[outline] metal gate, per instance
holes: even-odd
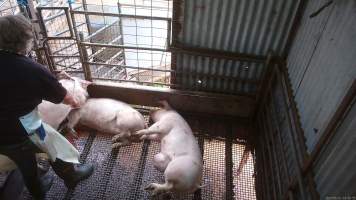
[[[139,7],[136,4],[132,5],[118,2],[113,5],[104,5],[88,4],[84,0],[79,3],[70,2],[64,6],[38,6],[37,11],[38,21],[40,25],[42,38],[41,39],[44,51],[47,58],[47,62],[51,70],[58,71],[64,70],[77,76],[81,76],[88,80],[138,83],[139,84],[169,86],[169,78],[172,71],[170,68],[170,54],[168,50],[170,42],[171,28],[171,16],[163,17],[153,15],[154,9],[160,9],[160,6],[154,6],[152,2],[148,7],[146,4],[146,9],[151,9],[150,15],[140,13],[138,10],[145,7]],[[168,5],[167,12],[169,12],[170,6],[168,0]]]

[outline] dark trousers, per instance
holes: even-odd
[[[35,197],[41,195],[40,182],[40,177],[38,173],[36,157],[36,153],[43,152],[29,139],[25,141],[17,144],[11,145],[0,145],[0,154],[5,155],[15,162],[23,177],[25,185],[31,194]]]

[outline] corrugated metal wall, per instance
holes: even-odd
[[[287,60],[287,64],[302,125],[309,153],[316,151],[316,146],[335,113],[348,90],[356,79],[356,66],[355,62],[356,54],[356,1],[350,0],[344,0],[332,1],[332,3],[328,0],[317,0],[313,1],[309,1],[299,29]],[[317,160],[313,165],[314,177],[316,183],[316,187],[322,200],[328,196],[332,198],[351,197],[355,198],[356,192],[356,157],[355,150],[356,140],[355,136],[356,130],[356,110],[355,104],[351,110],[337,129],[328,145],[323,147],[320,155]],[[316,15],[310,15],[319,10]],[[324,10],[320,10],[323,6]]]
[[[279,70],[275,70],[275,75],[271,83],[271,89],[267,94],[263,106],[259,110],[256,120],[257,133],[256,154],[256,169],[257,173],[256,180],[256,188],[259,199],[312,199],[310,188],[314,186],[308,181],[307,176],[303,175],[302,170],[304,162],[303,152],[300,147],[304,145],[299,143],[297,131],[292,118],[292,112],[289,104],[286,81],[288,81]]]
[[[328,196],[330,197],[335,196],[356,197],[356,152],[355,148],[356,144],[356,105],[354,104],[352,108],[337,131],[327,148],[323,152],[321,157],[316,164],[314,170],[317,187],[322,200]]]
[[[328,2],[330,0],[318,0],[316,1],[311,1],[308,5],[300,27],[287,61],[296,101],[298,106],[301,117],[301,121],[305,134],[307,144],[309,151],[312,151],[314,146],[323,132],[344,95],[356,77],[356,66],[355,62],[356,54],[356,1],[344,0],[335,1],[323,10],[317,16],[310,18],[310,15]]]
[[[182,9],[179,17],[175,23],[181,24],[181,31],[177,33],[173,32],[173,40],[177,41],[180,45],[199,48],[219,50],[229,52],[235,52],[259,56],[267,56],[268,52],[272,52],[276,55],[281,55],[283,51],[299,2],[295,0],[271,0],[267,1],[253,0],[180,0]],[[176,63],[177,77],[176,82],[183,89],[235,94],[255,94],[257,91],[257,85],[261,78],[262,73],[265,68],[265,64],[258,62],[241,62],[223,59],[217,59],[178,53]]]

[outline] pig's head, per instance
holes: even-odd
[[[64,76],[63,73],[61,78],[62,78],[59,82],[64,86],[62,87],[66,88],[67,92],[70,93],[79,104],[80,106],[84,104],[88,98],[89,96],[87,90],[88,85],[92,83],[91,82],[75,77],[71,77],[67,74],[65,72]]]
[[[165,113],[169,110],[173,110],[172,109],[166,100],[161,100],[159,101],[158,102],[159,107],[160,105],[160,109],[154,110],[153,109],[150,113],[150,118],[151,118],[153,122],[159,121],[159,120],[164,113]]]

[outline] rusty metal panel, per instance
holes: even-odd
[[[356,106],[354,104],[342,124],[341,124],[332,140],[322,154],[314,168],[315,179],[321,199],[324,199],[328,196],[356,196],[356,154],[355,149],[356,141],[355,137],[356,123]]]
[[[307,9],[305,18],[300,30],[291,53],[288,59],[288,66],[291,80],[294,86],[294,93],[300,114],[302,126],[305,132],[306,142],[309,151],[312,151],[319,138],[324,131],[332,116],[336,110],[346,92],[356,77],[356,68],[354,63],[356,55],[356,42],[355,38],[356,30],[356,1],[335,1],[323,10],[317,15],[309,16],[323,5],[327,1],[319,1],[315,4],[311,3]]]

